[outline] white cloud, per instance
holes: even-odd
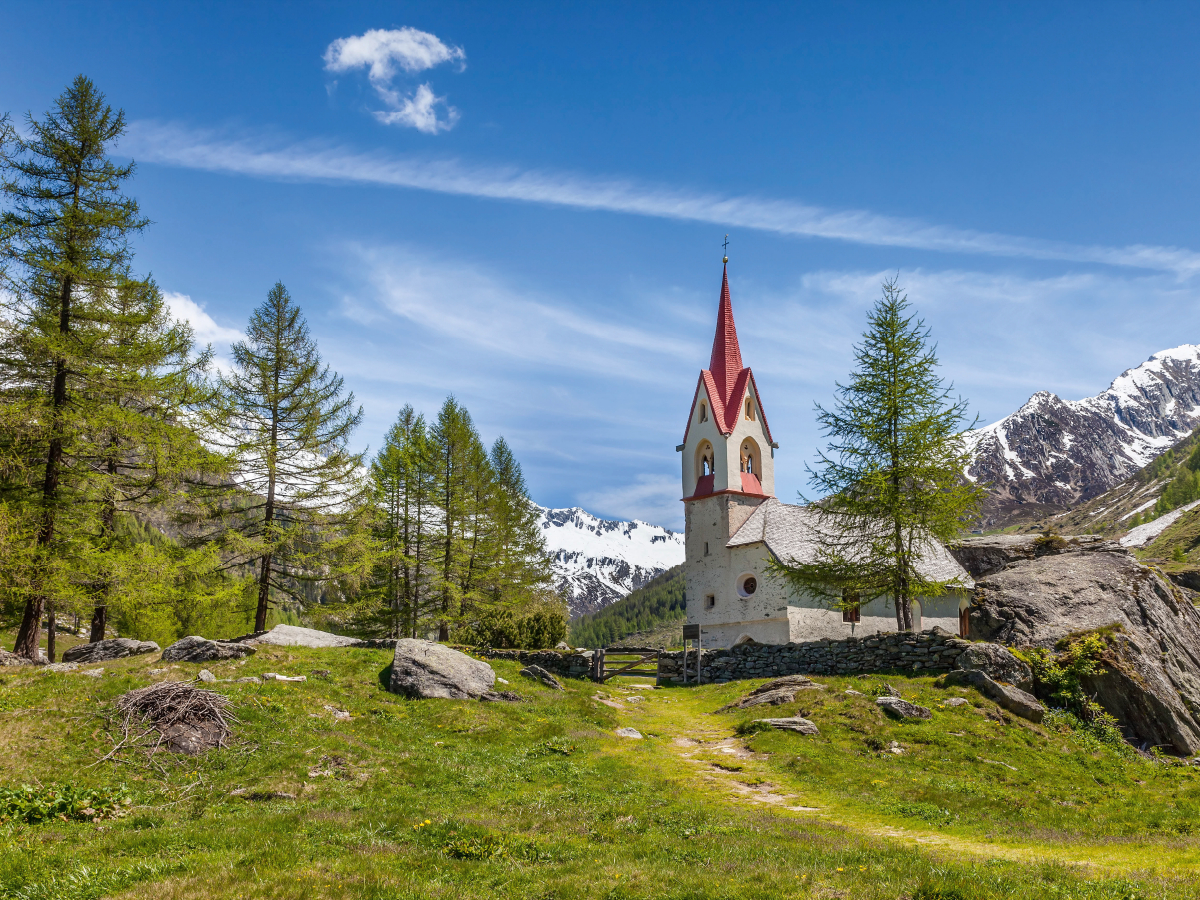
[[[640,184],[630,180],[602,180],[566,174],[482,166],[466,166],[454,161],[407,158],[306,142],[281,145],[254,138],[230,139],[213,133],[148,122],[133,123],[123,145],[142,161],[274,179],[312,180],[375,184],[502,200],[512,200],[748,228],[789,236],[818,237],[859,244],[1005,257],[1090,263],[1166,271],[1186,278],[1200,273],[1200,253],[1183,248],[1135,244],[1119,247],[1052,241],[931,224],[915,219],[881,215],[862,210],[831,210],[796,201],[721,194]]]
[[[207,313],[203,307],[189,296],[178,292],[164,292],[163,297],[169,311],[174,319],[187,323],[191,326],[196,343],[201,346],[212,345],[216,356],[215,363],[219,369],[226,370],[230,368],[229,348],[231,344],[245,339],[245,335],[237,329],[220,325]]]
[[[374,113],[377,119],[385,124],[397,124],[410,126],[424,133],[432,134],[451,129],[459,118],[459,113],[454,107],[447,107],[446,119],[439,119],[436,107],[445,103],[445,97],[436,97],[428,84],[421,84],[411,97],[398,98],[398,107],[390,111],[378,111]]]
[[[392,85],[399,69],[411,74],[427,70],[448,62],[458,62],[461,69],[465,64],[465,52],[461,47],[449,46],[432,34],[408,27],[392,30],[372,29],[359,36],[340,38],[330,44],[324,55],[326,71],[338,73],[366,68],[371,86],[390,109],[373,113],[382,123],[405,125],[427,134],[434,134],[452,128],[459,118],[458,110],[446,104],[445,98],[435,96],[429,83],[421,84],[412,94],[405,94]],[[446,108],[445,118],[439,118],[438,106]]]

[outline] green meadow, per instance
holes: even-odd
[[[1055,716],[1041,726],[1014,719],[969,689],[940,689],[932,677],[817,678],[825,689],[802,692],[793,705],[732,713],[714,712],[760,682],[652,689],[648,685],[569,682],[561,693],[519,676],[517,664],[498,662],[493,667],[526,702],[409,701],[384,691],[391,653],[362,649],[316,650],[265,647],[246,662],[208,664],[219,680],[270,672],[307,675],[306,683],[216,683],[238,720],[230,746],[195,758],[123,750],[106,760],[120,734],[112,702],[124,692],[161,679],[192,679],[202,666],[181,664],[156,674],[157,655],[105,664],[99,677],[12,667],[0,671],[0,789],[10,798],[8,819],[0,825],[0,898],[455,898],[873,898],[934,900],[1018,897],[1119,899],[1200,897],[1199,770],[1176,760],[1151,758],[1099,742]],[[873,699],[886,683],[935,712],[932,721],[901,724],[883,716]],[[12,797],[48,797],[54,792],[100,804],[95,822],[67,813],[29,813]],[[753,719],[800,713],[818,724],[819,737],[758,729]],[[615,736],[621,726],[637,728],[642,740]],[[942,706],[953,695],[969,699],[965,706]]]

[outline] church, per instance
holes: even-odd
[[[779,446],[772,437],[762,397],[750,368],[743,365],[731,304],[726,257],[710,365],[700,372],[680,452],[685,510],[685,568],[687,623],[700,625],[703,647],[722,648],[749,640],[771,645],[896,631],[895,611],[887,597],[874,598],[847,610],[831,610],[822,600],[797,593],[788,583],[767,573],[771,558],[796,563],[816,561],[812,513],[803,506],[781,503],[774,495],[774,459]],[[972,579],[942,545],[937,542],[921,564],[928,580],[957,580],[963,587],[940,596],[912,599],[914,630],[937,627],[966,636]]]

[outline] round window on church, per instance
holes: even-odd
[[[738,579],[737,589],[739,594],[743,599],[748,598],[754,595],[758,587],[756,575],[750,574],[745,574]]]

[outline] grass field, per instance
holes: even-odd
[[[24,783],[127,790],[133,803],[124,819],[0,825],[0,898],[535,898],[740,898],[799,897],[976,900],[997,897],[1098,898],[1200,898],[1200,768],[1143,758],[1098,744],[1084,735],[1010,719],[972,691],[938,689],[932,678],[828,678],[793,704],[756,715],[806,714],[822,729],[819,737],[752,730],[750,712],[713,713],[757,682],[654,690],[571,681],[561,694],[519,677],[515,663],[493,666],[528,702],[513,705],[403,700],[381,689],[391,654],[367,650],[307,650],[265,647],[245,662],[208,665],[221,680],[269,671],[308,675],[307,683],[219,684],[240,719],[233,746],[195,759],[129,754],[95,765],[112,747],[112,700],[158,678],[192,678],[201,666],[179,665],[151,677],[158,656],[105,664],[103,676],[0,669],[0,789]],[[885,682],[936,711],[932,721],[904,725],[883,717],[872,698]],[[644,740],[615,737],[618,726],[637,727]],[[956,694],[971,701],[954,709],[939,704]],[[247,799],[276,793],[296,798]]]

